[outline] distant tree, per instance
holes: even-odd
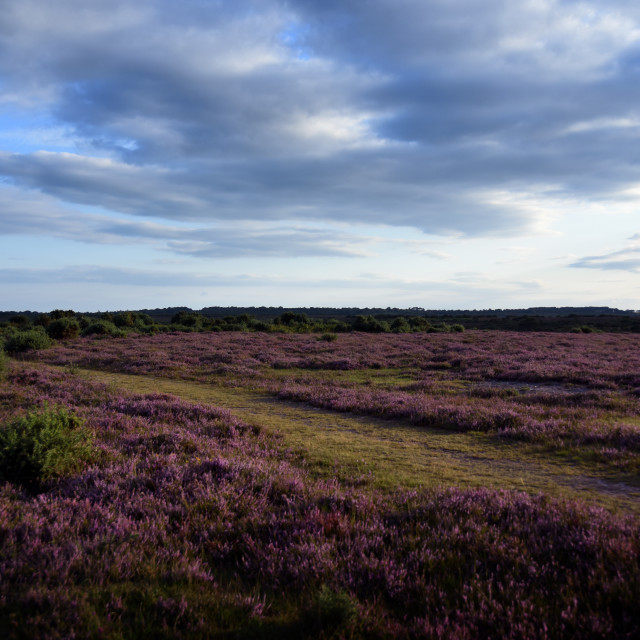
[[[389,326],[386,322],[378,320],[372,316],[358,315],[354,321],[353,328],[355,331],[359,331],[373,333],[381,333],[389,331]]]
[[[44,313],[40,313],[37,317],[33,324],[37,325],[42,326],[46,328],[52,320],[51,316],[48,314]]]
[[[74,317],[62,317],[64,318],[57,319],[50,322],[46,329],[48,336],[54,339],[68,339],[77,337],[79,334],[81,329],[79,321]]]
[[[52,319],[57,319],[65,317],[74,317],[77,315],[73,310],[69,310],[65,311],[63,310],[57,309],[52,311],[51,311],[49,315],[50,315]]]
[[[121,336],[126,334],[123,331],[117,328],[114,323],[103,319],[99,319],[86,326],[82,331],[82,336],[97,335]]]
[[[135,318],[134,314],[130,311],[116,313],[113,317],[113,322],[117,327],[126,328],[132,328],[135,324]]]
[[[195,312],[184,311],[180,311],[173,315],[171,319],[171,324],[194,328],[201,325],[205,317]]]
[[[282,325],[290,327],[296,325],[307,325],[311,323],[307,315],[303,313],[296,313],[291,311],[287,311],[275,319],[275,322]]]
[[[395,333],[407,333],[411,331],[411,327],[408,321],[403,317],[397,317],[391,322],[390,327],[391,331]]]
[[[26,315],[20,314],[13,316],[9,318],[9,324],[12,326],[23,329],[29,327],[31,323],[30,319]]]

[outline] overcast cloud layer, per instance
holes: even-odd
[[[0,243],[0,281],[4,308],[48,308],[56,286],[61,306],[88,309],[177,305],[202,306],[226,304],[413,306],[457,308],[592,304],[639,308],[640,236],[640,5],[633,1],[507,0],[128,0],[8,0],[0,14]]]

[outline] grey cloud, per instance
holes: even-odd
[[[200,222],[315,220],[412,226],[428,233],[473,236],[524,234],[536,226],[536,213],[517,204],[498,204],[486,192],[527,189],[540,184],[567,198],[607,200],[638,180],[638,124],[626,128],[576,126],[585,123],[635,117],[640,91],[637,67],[640,48],[628,35],[640,21],[639,9],[626,2],[530,3],[400,0],[374,0],[368,3],[301,0],[286,2],[170,2],[146,0],[139,3],[68,0],[52,5],[41,0],[24,0],[9,7],[0,20],[0,80],[26,97],[45,92],[53,117],[96,153],[110,155],[111,160],[68,154],[0,155],[0,172],[18,184],[76,204],[98,206],[128,215]],[[173,250],[194,255],[224,250],[224,244],[195,245],[190,239],[173,238]],[[304,250],[317,240],[319,252],[342,254],[343,249],[320,235],[292,243]],[[276,251],[274,234],[266,253]]]
[[[267,276],[236,275],[189,273],[177,273],[173,271],[151,271],[86,265],[53,269],[0,269],[0,284],[51,284],[82,283],[106,285],[122,285],[138,287],[146,287],[151,286],[162,287],[238,286],[264,283],[271,279]]]
[[[40,194],[25,194],[14,188],[0,188],[0,235],[34,235],[63,238],[93,244],[133,244],[146,243],[172,253],[199,258],[334,256],[358,257],[368,255],[374,239],[343,232],[305,228],[297,225],[276,229],[263,225],[202,227],[198,226],[175,226],[145,221],[139,222],[106,215],[72,211],[58,205],[54,199]]]
[[[640,272],[640,247],[631,247],[599,256],[586,256],[570,264],[569,266],[579,268],[586,268],[608,270],[618,270],[634,272]]]
[[[467,290],[486,291],[503,291],[528,290],[536,285],[526,282],[500,283],[485,279],[462,279],[458,282],[446,282],[428,279],[406,279],[389,276],[385,274],[365,273],[355,277],[303,279],[297,278],[293,275],[283,277],[267,273],[226,275],[221,273],[185,272],[131,269],[90,265],[78,265],[51,269],[32,269],[6,268],[0,269],[0,283],[13,285],[32,284],[48,285],[79,284],[122,285],[137,287],[173,288],[178,287],[257,287],[275,285],[292,287],[344,289],[357,289],[409,291],[459,292]]]
[[[518,207],[483,203],[478,193],[453,188],[453,184],[432,184],[428,178],[431,168],[420,166],[418,157],[411,166],[406,166],[393,154],[367,162],[367,158],[355,153],[328,160],[274,162],[250,166],[234,174],[222,167],[218,175],[197,171],[190,173],[155,167],[141,167],[113,161],[70,154],[40,153],[25,155],[0,154],[0,172],[11,176],[17,184],[35,188],[69,202],[100,207],[135,216],[153,216],[173,220],[200,221],[262,220],[295,219],[364,222],[418,227],[427,232],[478,235],[507,234],[525,230],[534,222],[533,215]]]

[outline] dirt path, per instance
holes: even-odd
[[[311,468],[329,474],[338,466],[343,474],[367,477],[376,485],[388,488],[400,486],[432,486],[486,487],[523,490],[534,493],[541,492],[557,497],[576,498],[621,512],[640,514],[640,488],[594,476],[568,462],[549,459],[534,453],[527,445],[502,441],[489,434],[458,433],[412,426],[398,421],[356,416],[280,400],[268,394],[240,388],[217,386],[195,382],[88,370],[80,370],[79,375],[138,393],[167,393],[189,400],[208,403],[225,408],[244,421],[281,432],[288,446],[303,453]]]

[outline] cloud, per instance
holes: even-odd
[[[294,225],[279,229],[262,224],[223,226],[171,225],[95,213],[77,212],[62,206],[52,197],[34,193],[24,193],[14,187],[0,187],[0,235],[18,235],[62,238],[90,244],[148,244],[160,250],[183,256],[198,258],[287,257],[331,256],[360,257],[372,255],[372,248],[377,242],[376,238],[330,229],[323,230]]]
[[[0,283],[13,286],[34,285],[96,285],[125,286],[137,288],[153,287],[161,289],[193,288],[204,287],[209,289],[226,288],[256,288],[283,287],[307,290],[354,290],[363,291],[406,292],[414,294],[426,294],[430,292],[453,297],[461,292],[473,291],[475,296],[480,296],[484,293],[509,292],[525,292],[539,287],[539,283],[532,281],[516,281],[502,283],[490,278],[467,274],[461,274],[451,282],[443,282],[437,279],[425,278],[400,278],[381,273],[364,273],[354,276],[323,278],[298,277],[295,273],[284,275],[272,273],[246,273],[231,275],[220,273],[164,271],[89,265],[77,265],[51,269],[33,268],[0,268]]]
[[[640,246],[634,246],[598,256],[586,256],[570,264],[571,267],[607,270],[619,270],[633,272],[640,272]]]
[[[98,206],[120,213],[178,221],[313,220],[409,226],[432,234],[467,236],[523,235],[538,229],[546,193],[578,200],[611,199],[638,180],[636,114],[640,90],[636,75],[640,36],[638,10],[625,2],[567,4],[548,0],[521,3],[376,0],[366,4],[326,1],[181,3],[179,8],[162,0],[127,2],[66,0],[53,6],[41,0],[25,0],[7,8],[0,26],[0,76],[9,94],[23,105],[43,104],[58,129],[74,139],[81,153],[2,154],[0,172],[17,184],[83,206]],[[542,201],[538,212],[517,202],[495,203],[489,194],[500,191],[531,195],[532,189]]]
[[[268,282],[271,278],[267,276],[257,276],[245,275],[227,276],[223,274],[177,273],[173,271],[142,270],[90,265],[79,265],[52,269],[0,269],[0,283],[13,285],[42,284],[52,285],[73,283],[80,284],[113,285],[123,285],[137,287],[159,287],[163,288],[217,286],[238,286]]]
[[[516,204],[501,205],[493,201],[493,194],[483,192],[480,186],[462,193],[445,181],[420,183],[420,166],[405,167],[394,155],[369,160],[349,154],[329,160],[296,161],[273,161],[262,164],[251,163],[241,170],[233,165],[221,168],[213,176],[194,166],[190,171],[154,166],[138,166],[111,159],[42,151],[30,154],[0,153],[0,173],[11,177],[14,184],[40,190],[61,200],[136,216],[157,217],[178,221],[281,220],[293,219],[398,225],[415,227],[431,233],[470,235],[508,234],[533,228],[537,215]]]

